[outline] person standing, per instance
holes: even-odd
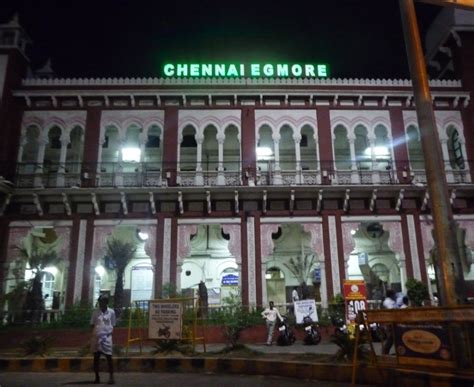
[[[279,311],[274,306],[273,300],[269,302],[269,307],[268,307],[261,313],[262,317],[266,320],[267,332],[267,340],[266,345],[272,345],[274,327],[275,327],[276,320],[277,318],[281,321],[283,321],[283,319],[279,313]]]
[[[292,291],[292,302],[299,301],[299,296],[298,292],[297,287],[294,287]]]
[[[100,296],[98,299],[99,308],[93,311],[90,323],[93,329],[91,345],[91,349],[94,355],[94,359],[93,366],[95,374],[95,384],[100,384],[99,367],[100,357],[102,353],[106,357],[109,371],[109,379],[108,384],[114,384],[112,353],[113,346],[112,339],[112,335],[113,329],[116,323],[116,318],[114,310],[108,307],[108,298],[105,296]]]
[[[382,345],[382,354],[388,355],[393,344],[393,339],[394,341],[393,335],[392,326],[389,324],[384,327],[385,328],[386,338]],[[397,309],[396,298],[396,293],[391,289],[386,290],[386,296],[383,302],[383,308],[388,309]]]

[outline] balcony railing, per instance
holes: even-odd
[[[256,168],[242,169],[241,164],[234,162],[211,168],[203,166],[197,170],[188,163],[181,165],[174,163],[169,164],[147,163],[111,163],[89,164],[74,163],[41,165],[33,163],[18,163],[14,181],[17,188],[31,188],[114,187],[160,187],[177,186],[188,187],[211,186],[273,186],[277,185],[288,186],[345,185],[383,185],[406,184],[423,185],[427,182],[425,170],[420,168],[414,169],[407,167],[400,171],[393,162],[375,163],[353,163],[349,162],[341,163],[329,161],[314,164],[327,166],[319,169],[297,166],[293,163],[293,168],[289,168],[289,163],[276,164],[272,161],[258,161]],[[449,184],[461,184],[472,182],[469,169],[453,169],[451,163],[446,162],[446,179]],[[406,162],[398,165],[410,165]],[[302,161],[300,165],[306,165]]]

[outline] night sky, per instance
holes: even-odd
[[[397,0],[339,0],[285,1],[275,0],[207,1],[100,0],[88,1],[3,0],[0,9],[0,22],[7,22],[14,12],[18,12],[21,23],[34,42],[30,55],[33,68],[41,66],[49,56],[58,77],[135,77],[160,76],[163,62],[210,63],[232,62],[239,63],[328,63],[331,77],[408,78],[405,49]],[[417,4],[418,19],[422,33],[439,11],[439,7]]]

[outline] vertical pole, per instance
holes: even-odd
[[[463,274],[460,265],[460,259],[456,236],[456,231],[448,195],[444,163],[441,157],[441,149],[434,114],[424,58],[421,44],[413,0],[399,0],[400,8],[408,60],[415,98],[417,114],[425,163],[427,182],[431,200],[431,208],[434,224],[434,234],[437,247],[437,273],[442,305],[453,306],[463,301]]]

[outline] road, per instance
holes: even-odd
[[[278,386],[285,387],[308,386],[315,386],[315,381],[293,379],[268,376],[261,376],[198,374],[156,373],[117,373],[115,376],[116,386],[131,386],[135,387],[140,386],[153,386],[180,387],[187,386],[198,387],[223,386],[230,385],[233,387],[274,387]],[[94,378],[92,373],[62,373],[58,372],[50,373],[28,373],[8,372],[0,374],[0,387],[29,387],[78,386],[93,385]],[[349,387],[350,383],[320,382],[316,382],[318,387]],[[107,374],[100,375],[105,383],[108,379]]]

